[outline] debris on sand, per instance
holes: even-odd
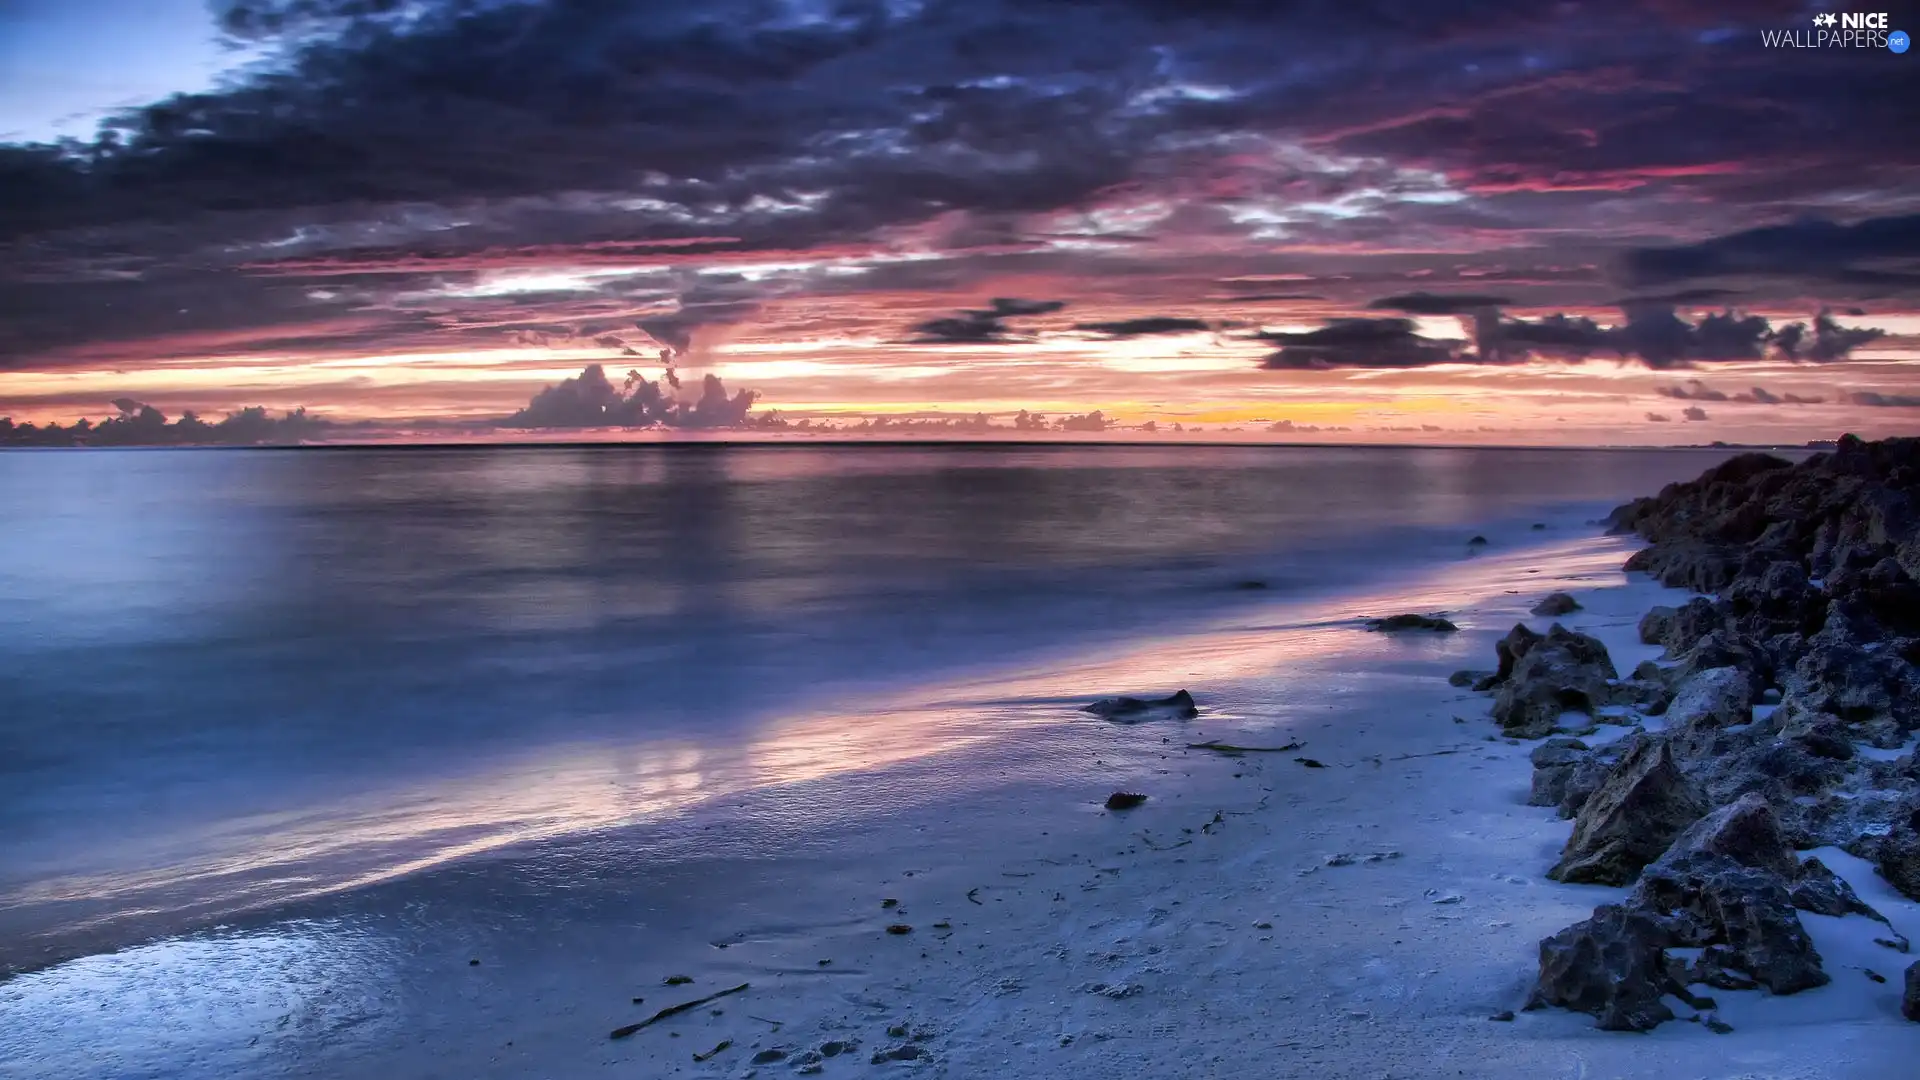
[[[1113,811],[1125,810],[1137,807],[1144,803],[1148,797],[1143,794],[1128,792],[1115,792],[1108,797],[1105,802],[1105,809]]]
[[[1382,618],[1375,618],[1368,620],[1368,629],[1375,632],[1396,632],[1418,630],[1441,632],[1456,632],[1460,627],[1442,616],[1412,613],[1404,613]]]
[[[1182,719],[1192,719],[1199,715],[1193,698],[1187,690],[1182,689],[1166,697],[1157,699],[1147,699],[1125,696],[1101,699],[1082,707],[1082,711],[1111,720],[1122,721],[1148,719],[1163,713]]]
[[[624,1039],[655,1023],[730,995],[739,993],[749,989],[750,984],[743,983],[736,986],[699,999],[664,1008],[649,1018],[634,1024],[615,1029],[610,1034],[611,1039]]]

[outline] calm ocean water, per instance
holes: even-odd
[[[140,912],[218,910],[392,874],[527,836],[689,812],[706,791],[735,790],[798,775],[765,758],[730,769],[718,748],[750,745],[770,724],[958,671],[1043,663],[1052,651],[1173,628],[1233,605],[1339,590],[1467,554],[1469,534],[1526,544],[1537,521],[1563,537],[1622,500],[1699,472],[1725,452],[1291,448],[701,447],[27,452],[0,457],[0,948],[0,966],[48,933]],[[599,816],[581,819],[577,784],[564,809],[538,795],[587,761],[619,782]]]

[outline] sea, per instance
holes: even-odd
[[[737,846],[832,843],[850,808],[868,814],[974,781],[956,747],[988,744],[1002,733],[991,691],[915,713],[888,708],[927,686],[1025,671],[1257,608],[1337,595],[1499,550],[1590,532],[1612,506],[1708,468],[1728,451],[1231,446],[704,445],[19,451],[0,461],[0,971],[22,972],[248,912],[625,829],[640,859],[697,852],[720,818]],[[873,781],[822,789],[820,777],[869,774]],[[1082,700],[1065,691],[1045,707],[1066,716]],[[1069,691],[1165,692],[1172,687],[1114,685]]]

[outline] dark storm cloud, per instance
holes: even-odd
[[[1920,285],[1920,214],[1867,220],[1850,225],[1812,219],[1737,233],[1696,244],[1632,250],[1623,257],[1623,275],[1630,284],[1644,285],[1723,277],[1775,278],[1801,282],[1822,281],[1848,285],[1913,288]]]
[[[1920,395],[1891,394],[1869,391],[1848,393],[1847,400],[1851,404],[1870,407],[1909,408],[1920,408]]]
[[[1202,332],[1212,329],[1212,324],[1204,320],[1184,317],[1153,316],[1113,321],[1075,324],[1074,330],[1101,334],[1113,338],[1121,338],[1197,332]]]
[[[1709,418],[1708,414],[1704,409],[1697,406],[1691,406],[1682,411],[1682,415],[1686,421],[1695,422],[1705,421]]]
[[[1417,315],[1442,315],[1471,313],[1482,309],[1508,307],[1514,302],[1509,298],[1496,296],[1467,294],[1443,295],[1418,292],[1376,299],[1368,305],[1370,309],[1396,311]]]
[[[1006,323],[1009,318],[1047,314],[1060,310],[1067,305],[1062,301],[1036,301],[1013,298],[994,298],[987,309],[965,310],[954,316],[923,321],[912,328],[911,344],[1000,344],[1020,340]]]
[[[1312,370],[1348,367],[1390,369],[1415,368],[1456,361],[1459,357],[1453,345],[1420,337],[1412,320],[1397,318],[1353,318],[1335,320],[1316,330],[1297,332],[1263,332],[1255,336],[1282,347],[1264,360],[1261,366],[1273,370]]]
[[[1846,358],[1853,348],[1884,335],[1884,330],[1841,328],[1824,312],[1810,324],[1796,322],[1775,328],[1765,318],[1729,312],[1710,314],[1692,323],[1664,305],[1635,304],[1626,308],[1624,322],[1608,327],[1589,317],[1556,314],[1537,319],[1511,319],[1492,309],[1480,309],[1474,320],[1474,347],[1420,336],[1413,320],[1394,318],[1337,319],[1311,332],[1260,332],[1254,338],[1283,346],[1263,361],[1262,367],[1278,370],[1349,368],[1400,369],[1451,363],[1486,365],[1516,364],[1535,359],[1575,361],[1607,356],[1661,370],[1724,362],[1756,360],[1772,354],[1788,360],[1824,363]]]

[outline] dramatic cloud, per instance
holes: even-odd
[[[1453,345],[1419,336],[1412,320],[1396,318],[1350,318],[1336,320],[1319,329],[1299,332],[1260,332],[1257,338],[1283,346],[1264,360],[1262,366],[1274,370],[1313,370],[1348,367],[1363,368],[1415,368],[1456,361],[1458,356]]]
[[[1816,219],[1745,231],[1696,244],[1628,251],[1623,260],[1623,274],[1630,284],[1643,285],[1722,277],[1781,278],[1802,281],[1823,280],[1844,285],[1912,288],[1920,285],[1920,215],[1865,220],[1849,226]]]
[[[711,374],[704,377],[701,395],[691,403],[677,399],[635,372],[629,372],[622,387],[613,386],[601,365],[593,363],[576,376],[541,390],[524,408],[500,422],[503,427],[530,429],[579,429],[609,427],[640,428],[656,426],[711,429],[743,427],[758,395],[745,389],[729,398],[720,380]]]
[[[1851,392],[1847,397],[1847,401],[1851,404],[1870,407],[1909,408],[1920,408],[1920,395],[1891,394],[1869,391]]]
[[[1213,326],[1204,320],[1178,317],[1141,317],[1116,321],[1076,324],[1074,329],[1085,332],[1096,333],[1118,338],[1210,331]]]
[[[1803,396],[1792,393],[1777,394],[1757,386],[1745,391],[1730,394],[1710,387],[1696,379],[1685,384],[1657,388],[1657,392],[1664,396],[1681,400],[1717,402],[1736,402],[1769,405],[1802,405],[1821,404],[1823,399]]]
[[[1440,295],[1416,292],[1376,299],[1368,305],[1370,309],[1396,311],[1417,315],[1440,315],[1470,313],[1486,309],[1510,306],[1513,300],[1505,297],[1472,294]]]
[[[1313,332],[1262,332],[1255,337],[1284,346],[1262,363],[1275,371],[1344,368],[1414,368],[1449,363],[1488,365],[1516,364],[1532,359],[1575,361],[1608,356],[1662,370],[1722,362],[1759,360],[1773,352],[1785,359],[1821,363],[1844,359],[1854,347],[1881,337],[1884,330],[1842,328],[1823,312],[1811,325],[1796,322],[1775,329],[1765,318],[1725,312],[1688,322],[1667,305],[1636,304],[1626,308],[1624,322],[1608,327],[1589,317],[1558,314],[1532,320],[1507,318],[1494,309],[1480,309],[1474,319],[1474,348],[1420,336],[1412,319],[1338,319]]]
[[[1010,298],[994,298],[989,308],[962,311],[956,316],[928,320],[913,326],[911,344],[1001,344],[1023,339],[1016,336],[1004,321],[1010,318],[1052,313],[1067,306],[1061,301],[1035,301]]]
[[[84,419],[69,425],[16,424],[9,418],[0,417],[0,447],[143,446],[208,446],[291,445],[328,435],[334,425],[299,408],[276,417],[260,406],[241,409],[210,425],[190,411],[170,423],[162,411],[136,399],[118,398],[111,403],[119,413],[96,424]]]

